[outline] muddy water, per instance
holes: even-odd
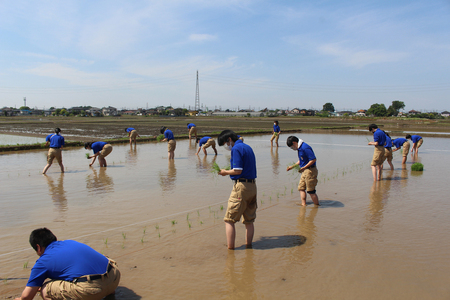
[[[296,189],[299,175],[285,171],[287,165],[297,160],[296,153],[280,143],[281,147],[270,149],[269,136],[245,137],[245,142],[252,146],[257,158],[258,212],[253,250],[244,248],[244,226],[237,225],[237,250],[227,251],[222,217],[232,185],[228,177],[220,177],[210,172],[214,160],[221,166],[229,165],[229,152],[219,148],[219,156],[195,156],[196,148],[193,142],[178,141],[175,161],[168,163],[165,143],[147,143],[131,148],[127,145],[115,145],[112,153],[107,157],[108,167],[100,169],[97,164],[89,169],[84,149],[67,149],[62,154],[67,173],[59,174],[57,165],[53,165],[45,176],[40,175],[46,159],[46,153],[42,151],[1,155],[0,266],[0,298],[5,299],[20,293],[37,257],[27,243],[29,232],[34,228],[47,226],[61,239],[74,239],[87,244],[118,261],[123,276],[115,299],[159,299],[163,298],[230,299],[449,299],[448,274],[450,268],[449,239],[448,164],[450,156],[447,138],[426,138],[417,159],[425,165],[425,172],[412,172],[410,168],[413,159],[409,156],[405,171],[400,167],[401,157],[399,152],[394,153],[394,171],[385,171],[381,182],[373,185],[370,164],[373,151],[364,136],[303,134],[299,136],[312,146],[318,158],[319,182],[317,189],[322,204],[320,208],[299,206],[300,199]]]

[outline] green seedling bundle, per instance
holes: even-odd
[[[415,163],[411,166],[411,170],[414,171],[423,171],[423,164],[419,163]]]
[[[156,137],[158,138],[156,138],[158,142],[159,142],[164,139],[164,134],[161,134]]]
[[[219,173],[221,169],[217,163],[215,161],[212,166],[212,170],[211,172],[215,173]],[[231,168],[232,167],[228,166],[223,169],[227,170],[230,170]]]

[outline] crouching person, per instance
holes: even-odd
[[[56,237],[48,228],[42,228],[32,231],[29,241],[31,245],[39,257],[32,269],[28,282],[20,298],[14,300],[25,299],[33,299],[37,292],[40,292],[43,299],[67,299],[92,300],[101,299],[108,295],[113,294],[119,283],[120,279],[120,273],[115,262],[86,245],[72,240],[57,241]],[[51,279],[49,280],[44,283],[45,279]]]

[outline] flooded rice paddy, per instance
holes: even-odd
[[[322,206],[317,208],[311,204],[301,208],[297,186],[300,175],[286,171],[287,165],[297,161],[296,153],[284,145],[287,135],[280,136],[280,148],[270,148],[270,135],[245,137],[245,142],[253,147],[257,161],[258,208],[253,249],[244,249],[244,225],[237,225],[236,251],[227,251],[222,218],[232,186],[230,179],[210,173],[213,161],[224,167],[229,164],[229,152],[219,147],[219,155],[195,155],[197,148],[193,141],[178,140],[174,161],[167,162],[167,143],[141,143],[135,148],[128,145],[114,145],[114,150],[107,158],[108,168],[89,167],[85,149],[66,149],[62,154],[67,173],[60,174],[56,161],[45,176],[40,174],[46,163],[46,151],[0,154],[1,179],[0,242],[0,298],[6,300],[21,293],[37,256],[28,244],[30,230],[46,226],[60,239],[74,239],[87,244],[118,262],[123,275],[115,299],[274,299],[449,299],[450,243],[448,164],[450,160],[449,140],[445,138],[425,138],[417,158],[408,157],[406,169],[402,169],[400,151],[394,153],[394,171],[385,171],[381,182],[373,183],[370,165],[373,152],[364,135],[296,134],[312,146],[318,159],[319,179],[317,190]],[[424,163],[424,172],[411,172],[412,161]]]

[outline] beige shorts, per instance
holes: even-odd
[[[136,130],[132,130],[130,133],[130,139],[135,139],[136,138],[138,134]]]
[[[58,163],[60,164],[62,161],[61,149],[50,148],[48,152],[47,159],[47,164],[52,164],[52,163],[55,157],[56,158]]]
[[[423,143],[423,139],[422,138],[417,142],[416,146],[417,144],[416,148],[418,149]]]
[[[275,138],[275,142],[278,142],[279,138],[279,134],[275,133],[274,132],[270,140],[271,141],[273,141]]]
[[[387,160],[388,162],[392,162],[393,156],[392,149],[390,148],[385,148],[384,160]]]
[[[99,157],[103,157],[103,158],[107,156],[112,152],[113,148],[111,144],[106,144],[106,146],[105,144],[100,152]]]
[[[237,182],[233,184],[233,189],[229,198],[228,203],[227,210],[225,214],[224,221],[229,222],[235,223],[240,221],[241,217],[243,217],[243,224],[252,223],[256,219],[257,201],[257,190],[256,183],[242,182]]]
[[[373,157],[371,164],[371,166],[382,165],[384,161],[384,156],[385,150],[384,146],[375,146]]]
[[[299,191],[305,191],[310,192],[314,191],[316,186],[318,182],[317,178],[318,176],[318,171],[317,167],[313,167],[309,169],[305,169],[302,173],[299,183],[298,188]]]
[[[403,157],[407,156],[409,152],[410,146],[410,145],[409,141],[407,141],[401,146],[403,147],[402,154]]]
[[[52,280],[45,283],[42,288],[46,290],[47,295],[52,299],[58,300],[66,299],[99,300],[113,293],[116,289],[119,283],[121,275],[119,270],[115,262],[111,260],[110,263],[112,266],[111,270],[100,278],[95,280],[74,283],[72,282],[60,280]]]
[[[203,149],[207,149],[208,147],[212,146],[213,149],[216,149],[216,141],[215,143],[214,139],[210,138],[202,147]]]
[[[170,152],[175,151],[176,147],[176,141],[174,140],[169,140],[168,143],[168,152]]]
[[[189,131],[189,135],[196,135],[197,133],[197,129],[194,125],[193,127],[191,127]]]

